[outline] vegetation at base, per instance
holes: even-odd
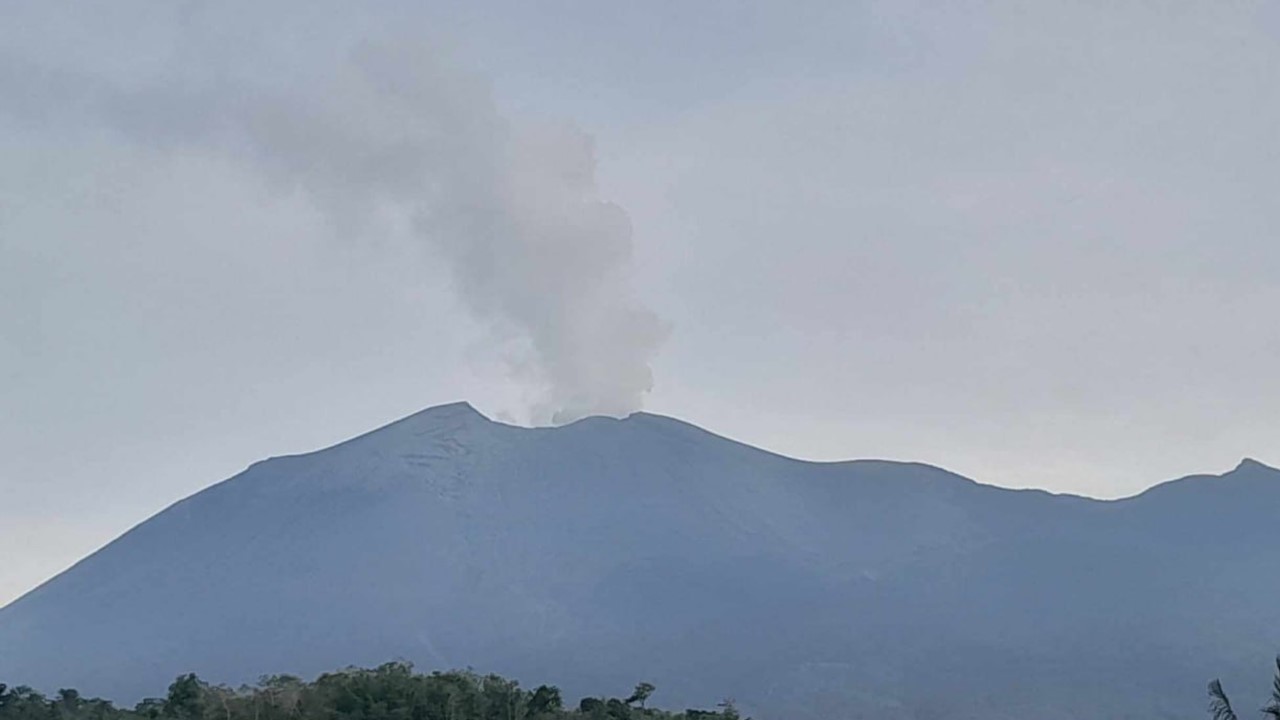
[[[1237,720],[1237,715],[1219,680],[1215,679],[1209,683],[1210,712],[1214,720]],[[1259,711],[1268,716],[1276,720],[1280,720],[1280,657],[1276,657],[1276,672],[1270,702]]]
[[[323,675],[310,683],[289,675],[264,676],[257,685],[237,688],[208,684],[192,674],[180,676],[169,686],[166,697],[146,699],[131,709],[117,708],[107,700],[84,698],[74,689],[62,689],[52,698],[26,687],[9,688],[0,683],[0,720],[568,720],[740,720],[731,700],[721,703],[716,710],[665,711],[644,707],[656,688],[642,681],[627,698],[587,697],[572,707],[566,707],[558,687],[543,685],[531,690],[521,688],[518,683],[495,675],[481,675],[468,671],[415,673],[411,664],[396,661],[371,669],[352,668]]]

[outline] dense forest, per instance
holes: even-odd
[[[530,690],[497,675],[481,675],[471,671],[417,673],[409,662],[391,662],[372,669],[352,668],[325,674],[310,683],[290,675],[265,676],[255,685],[236,688],[206,683],[193,674],[179,676],[169,687],[165,698],[147,698],[131,709],[115,707],[111,701],[83,697],[74,689],[61,689],[52,698],[25,686],[11,688],[0,682],[0,720],[743,720],[730,699],[719,704],[716,710],[687,709],[678,713],[645,707],[656,687],[640,682],[627,697],[585,697],[572,707],[566,707],[558,687],[542,685]],[[1210,713],[1215,720],[1237,720],[1237,716],[1219,680],[1209,683]],[[1280,657],[1270,701],[1260,712],[1276,720],[1280,720]]]
[[[0,682],[0,720],[540,720],[739,720],[739,715],[731,700],[721,703],[716,710],[662,711],[645,706],[655,686],[641,682],[626,698],[588,697],[567,708],[558,687],[543,685],[531,690],[521,688],[517,681],[466,671],[416,673],[410,663],[394,662],[371,669],[352,668],[325,674],[311,682],[287,675],[263,677],[257,685],[234,688],[206,683],[193,674],[179,676],[169,687],[165,697],[145,699],[131,709],[115,707],[110,701],[83,697],[74,689],[63,689],[50,698],[28,687],[10,688]]]

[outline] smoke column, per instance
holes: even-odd
[[[235,57],[201,33],[187,33],[177,57],[158,77],[125,85],[100,76],[10,65],[0,84],[18,92],[32,117],[58,113],[96,117],[145,146],[226,156],[276,185],[302,192],[343,231],[360,228],[373,216],[394,216],[449,269],[457,295],[475,317],[492,328],[494,338],[516,338],[519,350],[511,374],[536,390],[529,418],[536,423],[564,423],[592,414],[621,416],[637,410],[652,384],[650,363],[666,333],[662,322],[632,296],[628,285],[632,257],[631,226],[624,210],[597,197],[592,138],[569,126],[519,125],[498,113],[486,82],[444,62],[418,41],[355,43],[319,58]]]

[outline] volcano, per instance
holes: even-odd
[[[563,688],[566,697],[625,693],[640,680],[657,685],[653,703],[674,708],[711,706],[727,696],[756,718],[994,718],[1202,718],[1206,680],[1221,676],[1231,691],[1266,693],[1271,658],[1280,648],[1280,545],[1273,532],[1280,507],[1280,471],[1247,459],[1226,475],[1194,475],[1115,502],[987,486],[931,466],[885,461],[807,463],[729,440],[675,419],[640,412],[622,420],[594,416],[559,428],[523,428],[494,422],[463,403],[431,408],[325,450],[258,462],[239,474],[173,505],[0,611],[0,681],[52,691],[65,686],[126,703],[160,693],[179,672],[234,685],[268,673],[311,674],[405,658],[423,669],[469,668]]]

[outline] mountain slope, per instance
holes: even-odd
[[[1193,476],[1114,503],[987,487],[929,466],[876,461],[808,464],[730,441],[669,418],[638,413],[624,421],[593,417],[559,429],[523,429],[491,422],[463,403],[430,409],[324,451],[265,461],[164,511],[0,612],[0,680],[51,689],[67,686],[128,701],[160,693],[179,671],[236,684],[270,671],[303,674],[402,657],[432,668],[471,666],[534,682],[558,682],[569,696],[627,691],[638,680],[654,681],[665,706],[710,705],[727,695],[760,717],[860,717],[1201,717],[1204,681],[1221,674],[1229,687],[1265,689],[1268,657],[1280,648],[1280,546],[1268,535],[1280,502],[1280,472],[1248,460],[1227,476]]]

